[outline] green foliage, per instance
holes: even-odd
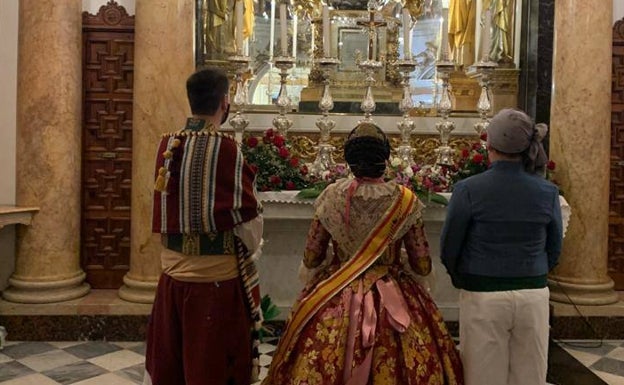
[[[318,182],[307,188],[302,189],[297,195],[298,198],[305,199],[316,199],[329,184],[328,182]]]
[[[280,313],[280,311],[268,295],[264,295],[261,299],[261,309],[264,321],[270,321],[276,318]],[[275,337],[276,333],[275,329],[270,325],[264,323],[262,327],[259,331],[259,338],[261,342],[267,337]]]
[[[272,301],[269,295],[264,295],[261,300],[261,308],[264,320],[266,321],[271,320],[277,317],[280,313],[280,312],[276,305]]]
[[[449,203],[447,199],[443,196],[437,193],[431,192],[416,191],[415,193],[422,202],[431,202],[445,206]]]

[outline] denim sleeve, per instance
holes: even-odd
[[[553,269],[557,265],[561,251],[562,246],[563,230],[561,208],[558,194],[555,194],[555,198],[553,204],[553,209],[552,218],[547,227],[546,252],[547,252],[549,270]]]
[[[448,272],[452,279],[454,285],[457,287],[459,282],[458,269],[459,260],[461,257],[463,245],[471,218],[471,205],[468,191],[464,184],[455,185],[451,199],[447,208],[447,213],[445,222],[442,231],[440,245],[441,259]]]

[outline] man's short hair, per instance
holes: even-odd
[[[229,92],[229,82],[226,74],[223,70],[216,68],[206,68],[198,71],[191,75],[186,82],[187,94],[192,114],[205,115],[212,115],[216,113],[223,98]]]

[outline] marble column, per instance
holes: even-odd
[[[80,267],[80,232],[81,100],[81,2],[73,0],[20,0],[19,9],[18,69],[17,90],[16,187],[16,202],[18,206],[37,206],[40,210],[33,218],[31,226],[20,226],[17,234],[15,271],[9,279],[9,287],[2,295],[8,301],[24,303],[47,303],[69,300],[86,295],[91,288],[84,282],[85,274]]]
[[[134,111],[133,134],[132,205],[131,221],[132,219],[130,270],[124,278],[124,284],[119,291],[119,295],[122,299],[133,302],[146,303],[153,302],[157,282],[161,271],[159,238],[151,233],[151,216],[154,179],[154,164],[156,147],[162,133],[177,130],[184,124],[184,120],[189,113],[185,87],[186,78],[194,71],[194,0],[136,0],[135,33]]]
[[[551,110],[550,156],[558,165],[557,178],[565,195],[573,210],[559,265],[551,274],[549,283],[552,301],[588,305],[599,305],[617,302],[618,298],[613,289],[614,284],[607,273],[609,195],[611,83],[612,1],[598,0],[568,0],[555,2],[554,54],[553,63],[553,90]]]

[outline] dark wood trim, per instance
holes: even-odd
[[[129,270],[130,259],[131,217],[130,213],[132,180],[131,170],[132,152],[132,110],[134,59],[134,16],[129,16],[125,9],[114,0],[110,0],[94,15],[84,12],[82,29],[83,33],[83,87],[82,162],[81,265],[87,275],[87,282],[95,289],[117,289],[123,285],[123,278]]]
[[[612,69],[611,128],[611,155],[610,196],[609,201],[610,205],[609,226],[608,275],[614,280],[615,290],[624,290],[624,253],[622,249],[624,230],[624,199],[620,197],[623,189],[623,181],[624,171],[622,163],[624,159],[624,142],[622,138],[624,115],[624,97],[621,85],[624,59],[624,18],[614,23],[613,27],[612,48],[613,46]]]
[[[96,16],[85,11],[82,15],[83,31],[96,31],[100,30],[113,31],[125,31],[130,32],[134,31],[135,15],[130,16],[124,7],[119,5],[115,0],[109,0],[107,4],[100,7]]]
[[[624,44],[624,18],[621,20],[616,21],[613,27],[613,39],[614,43],[619,43]]]

